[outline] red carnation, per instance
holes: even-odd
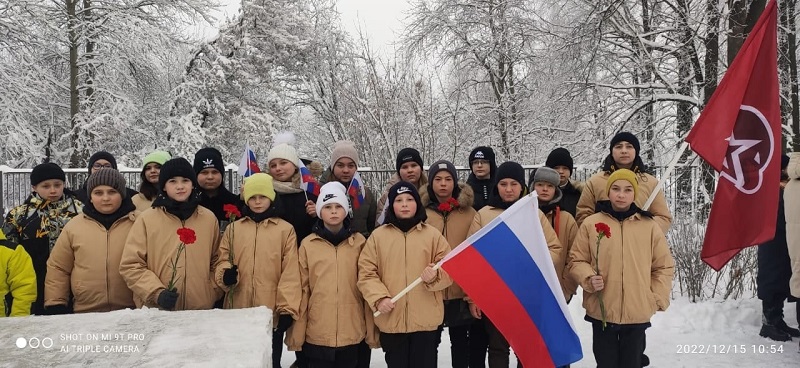
[[[187,245],[195,243],[197,238],[194,230],[189,228],[184,227],[177,229],[177,233],[179,237],[179,239],[183,244]]]
[[[230,204],[227,204],[223,205],[223,210],[226,216],[231,222],[235,221],[236,218],[240,218],[242,216],[239,210],[235,205]]]
[[[604,223],[600,222],[595,224],[595,228],[597,233],[608,238],[612,237],[611,236],[611,231],[609,225],[608,225]]]
[[[445,203],[440,203],[437,208],[440,212],[447,213],[451,212],[455,209],[459,207],[459,203],[456,199],[451,197],[451,198],[444,202]]]

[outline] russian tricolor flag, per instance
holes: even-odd
[[[317,181],[311,174],[310,170],[306,167],[301,158],[298,163],[299,171],[301,175],[301,188],[308,193],[318,197],[320,192],[320,185]]]
[[[454,249],[442,260],[441,267],[458,283],[505,337],[525,367],[550,367],[567,365],[582,359],[582,349],[561,289],[539,220],[537,200],[533,195],[528,195],[518,201],[494,220]]]
[[[358,172],[356,172],[351,180],[351,182],[348,188],[348,194],[351,199],[351,204],[353,211],[357,210],[364,201],[366,196],[366,191],[363,180]]]
[[[261,172],[259,166],[258,168],[256,157],[249,144],[246,144],[245,150],[240,161],[238,171],[239,175],[245,178],[249,177],[253,174]]]

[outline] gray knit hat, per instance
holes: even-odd
[[[104,168],[94,172],[88,179],[86,184],[87,190],[87,195],[91,198],[91,193],[96,186],[106,185],[111,187],[118,191],[124,199],[126,195],[126,181],[122,174],[117,171],[117,170],[109,168]]]
[[[558,172],[551,168],[546,166],[544,166],[536,169],[533,180],[532,180],[531,184],[535,184],[537,182],[546,182],[551,184],[556,187],[558,187],[560,183],[560,176]]]

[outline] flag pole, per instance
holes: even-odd
[[[391,298],[391,302],[394,303],[417,286],[423,281],[421,275],[404,289],[398,293],[398,294]],[[433,270],[437,270],[441,267],[442,260],[432,267]],[[373,314],[374,317],[378,317],[381,313],[380,311],[375,311]]]
[[[683,142],[674,156],[664,173],[664,177],[660,178],[656,187],[650,195],[641,210],[647,211],[657,195],[662,189],[665,183],[670,177],[681,156],[686,150],[689,146],[689,143],[683,140]]]

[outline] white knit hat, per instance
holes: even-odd
[[[320,217],[321,210],[326,204],[337,203],[343,207],[345,211],[350,212],[350,207],[349,200],[346,194],[346,189],[343,184],[337,181],[333,181],[325,184],[321,187],[319,196],[316,203],[316,212],[318,217]]]
[[[294,134],[290,132],[284,132],[276,135],[273,141],[273,147],[269,152],[266,160],[267,166],[274,159],[284,159],[291,162],[296,166],[298,166],[299,158],[295,148],[293,146],[295,142]]]

